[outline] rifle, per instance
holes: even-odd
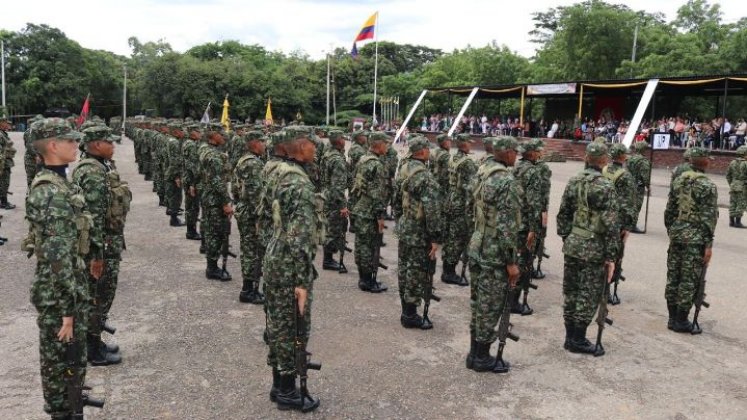
[[[537,279],[541,279],[545,278],[545,274],[541,271],[541,266],[543,258],[551,258],[547,253],[546,255],[544,247],[547,229],[546,227],[542,227],[539,232],[538,239],[535,246],[534,254],[537,258],[537,265],[536,270],[533,271],[531,277]]]
[[[63,377],[66,387],[68,401],[71,413],[71,419],[83,420],[83,406],[92,406],[98,408],[102,408],[104,404],[103,400],[94,399],[83,393],[84,385],[80,374],[81,362],[81,354],[80,343],[74,340],[63,344],[65,361],[66,366]]]
[[[648,181],[648,186],[646,187],[647,191],[646,196],[646,203],[644,221],[644,228],[641,234],[645,234],[647,231],[647,225],[649,209],[650,200],[651,192],[651,180],[653,167],[649,168]],[[651,166],[653,166],[653,156],[654,148],[651,146],[649,160]]]
[[[91,325],[100,325],[101,330],[105,331],[110,334],[115,334],[116,328],[106,325],[104,313],[104,307],[105,297],[107,294],[109,287],[109,283],[104,268],[104,272],[99,279],[96,279],[94,302],[94,306],[91,312]]]
[[[296,329],[294,349],[295,347],[295,360],[296,372],[299,377],[299,385],[302,402],[303,407],[307,399],[313,401],[309,395],[307,387],[308,369],[317,370],[321,370],[321,363],[316,363],[311,361],[311,353],[307,351],[307,330],[305,314],[300,314],[297,299],[293,295],[293,305],[295,316],[295,323]]]
[[[344,256],[345,252],[352,252],[354,251],[350,248],[349,248],[345,243],[340,251],[339,269],[338,272],[340,274],[344,274],[348,272],[348,271],[344,263]]]
[[[432,328],[432,324],[428,317],[428,314],[431,300],[438,302],[442,300],[434,292],[433,279],[436,269],[436,259],[429,259],[426,267],[428,279],[425,286],[423,320],[423,325],[422,329],[428,329]]]
[[[621,302],[617,293],[618,286],[620,281],[625,281],[625,277],[622,274],[622,270],[621,265],[623,258],[624,254],[624,250],[625,244],[621,240],[621,249],[620,254],[618,258],[615,262],[615,270],[613,274],[613,289],[612,293],[608,298],[608,303],[613,305],[617,305],[621,303]]]
[[[693,327],[691,333],[694,335],[703,333],[700,327],[698,321],[698,317],[702,306],[703,307],[709,308],[710,304],[705,301],[706,296],[705,291],[706,278],[707,270],[707,265],[704,265],[701,271],[700,280],[696,293],[694,301],[695,305],[695,309],[692,323]]]
[[[223,226],[223,230],[224,234],[223,237],[223,241],[221,250],[222,260],[222,271],[227,275],[227,261],[229,256],[233,258],[237,258],[236,254],[230,251],[230,246],[229,239],[231,232],[231,218],[226,216]]]
[[[504,373],[509,371],[509,365],[503,360],[502,356],[507,342],[507,338],[515,342],[519,340],[519,336],[512,332],[513,325],[510,323],[511,307],[515,293],[518,293],[518,288],[509,286],[509,288],[504,301],[504,305],[498,326],[497,334],[499,343],[496,358],[496,366],[493,371],[499,373]]]
[[[466,276],[466,272],[468,264],[469,259],[466,248],[461,257],[462,262],[462,266],[460,276],[462,283],[467,283],[468,285],[468,280]]]
[[[608,268],[605,268],[604,272],[603,281],[604,284],[599,304],[596,322],[598,326],[597,338],[596,340],[594,356],[597,357],[604,355],[605,351],[602,345],[602,335],[606,324],[612,326],[614,321],[608,317],[607,299],[609,294],[609,284],[607,280],[608,272]]]
[[[379,268],[386,270],[388,270],[388,266],[384,265],[381,261],[380,251],[381,245],[383,242],[383,233],[376,233],[376,246],[374,246],[373,261],[374,271],[372,274],[373,281],[377,283],[377,277]],[[378,223],[377,225],[376,225],[378,230]],[[351,250],[348,248],[349,251],[353,251]]]

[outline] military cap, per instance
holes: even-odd
[[[82,132],[84,130],[88,128],[100,126],[106,126],[100,121],[90,120],[86,120],[88,121],[83,122],[79,128],[77,129]]]
[[[430,145],[430,141],[424,137],[420,136],[418,137],[410,138],[408,141],[408,151],[410,155],[411,155],[424,149],[428,149]]]
[[[352,135],[352,138],[355,139],[360,136],[363,136],[367,138],[369,136],[369,132],[364,130],[356,130],[358,131],[354,131]]]
[[[483,139],[483,143],[484,147],[489,148],[490,148],[494,147],[496,142],[499,139],[496,137],[487,137]]]
[[[592,142],[587,145],[586,150],[586,155],[595,157],[604,156],[608,154],[608,150],[607,145],[594,142]]]
[[[192,123],[190,124],[186,124],[184,127],[185,130],[190,131],[202,131],[202,127],[201,124],[197,123]]]
[[[96,126],[87,128],[82,131],[83,136],[82,143],[84,144],[88,144],[95,141],[103,141],[111,143],[116,140],[114,136],[112,136],[112,131],[109,127],[98,125],[100,126]]]
[[[329,132],[329,131],[327,128],[323,127],[315,127],[314,129],[314,133],[319,135],[322,137],[327,137]]]
[[[209,132],[215,132],[219,133],[223,135],[226,135],[225,127],[222,124],[218,123],[211,123],[207,125],[206,130]]]
[[[513,137],[509,136],[503,136],[498,138],[493,142],[494,147],[494,151],[499,151],[514,150],[520,152],[523,150],[517,140]]]
[[[278,132],[276,137],[273,138],[275,144],[284,143],[289,143],[303,137],[309,138],[311,141],[311,131],[309,127],[297,125],[295,126],[289,126]]]
[[[612,145],[611,145],[608,152],[610,157],[614,159],[615,158],[628,154],[628,149],[624,144],[620,143],[616,143]]]
[[[740,156],[744,156],[747,155],[747,146],[743,146],[745,145],[738,147],[736,150],[736,154]]]
[[[384,132],[379,132],[373,132],[369,135],[368,139],[370,144],[381,141],[389,142],[391,141],[391,137],[387,134]]]
[[[169,122],[168,125],[167,125],[170,130],[182,130],[182,123],[176,122]]]
[[[642,141],[634,143],[634,149],[639,152],[646,150],[648,147],[648,143],[645,141]]]
[[[267,140],[263,132],[261,131],[248,131],[243,134],[242,138],[243,140],[248,142],[249,141],[257,140],[263,142]]]
[[[593,142],[596,143],[602,144],[606,144],[607,142],[607,138],[600,136],[599,136],[595,138]]]
[[[455,141],[457,144],[462,143],[474,143],[470,134],[460,134],[456,136]]]
[[[544,143],[542,140],[534,138],[526,142],[522,145],[523,151],[524,153],[528,152],[537,151],[542,151],[544,148]]]
[[[712,158],[708,149],[701,147],[694,147],[690,149],[690,157],[693,158]]]
[[[334,140],[345,137],[344,136],[344,133],[340,130],[331,130],[330,132],[329,130],[328,136],[329,140]]]
[[[440,144],[444,142],[444,141],[451,140],[451,137],[446,134],[441,134],[436,137],[436,140],[439,145]]]
[[[34,130],[34,140],[42,140],[51,138],[55,138],[64,140],[71,139],[76,141],[80,141],[82,136],[80,133],[72,129],[68,123],[63,119],[59,118],[48,118],[35,123],[37,124]]]

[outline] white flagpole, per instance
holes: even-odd
[[[378,12],[376,12],[376,16],[374,28],[375,50],[375,57],[374,80],[374,86],[373,101],[372,130],[377,120],[376,115],[377,87],[378,58],[378,34],[379,30],[378,17],[379,19]]]
[[[328,51],[327,56],[327,67],[326,90],[326,126],[329,126],[330,120],[330,54]]]
[[[2,105],[3,111],[2,109],[3,115],[1,116],[5,116],[6,110],[6,101],[5,78],[5,70],[4,47],[4,41],[0,41],[0,50],[2,71]]]
[[[125,64],[124,67],[124,72],[123,105],[123,110],[122,129],[124,130],[125,126],[125,122],[127,113],[127,68]]]

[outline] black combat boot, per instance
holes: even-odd
[[[572,328],[571,339],[569,345],[569,351],[573,353],[594,354],[596,349],[594,345],[586,339],[586,334],[587,326],[578,325],[574,325]]]
[[[361,291],[368,291],[368,284],[369,282],[367,278],[370,274],[359,272],[359,279],[358,286]]]
[[[296,386],[295,381],[295,375],[280,375],[280,387],[276,399],[278,409],[283,410],[297,410],[305,413],[312,411],[318,407],[320,403],[319,399],[311,396],[304,397]]]
[[[163,196],[161,195],[159,195],[159,203],[158,205],[162,207],[166,207],[165,201]]]
[[[84,407],[85,406],[89,406],[99,408],[103,408],[103,407],[105,403],[103,399],[98,399],[91,396],[87,393],[82,393],[81,397],[81,401]]]
[[[452,264],[448,264],[444,262],[443,265],[443,269],[441,277],[441,281],[448,284],[453,284],[457,285],[461,283],[461,278],[456,274],[455,269],[456,266]]]
[[[466,367],[470,370],[473,366],[476,346],[476,341],[474,337],[474,332],[470,331],[470,348],[469,353],[466,358]]]
[[[735,227],[735,222],[736,218],[731,216],[729,218],[729,227]]]
[[[259,281],[253,281],[252,284],[253,289],[254,301],[249,303],[251,303],[259,305],[263,305],[265,302],[265,295],[260,291],[259,290]]]
[[[735,217],[735,220],[734,227],[739,228],[744,228],[746,227],[742,224],[741,219],[743,217],[739,216],[741,217]],[[14,205],[13,207],[15,207]],[[7,206],[6,208],[8,208]]]
[[[244,277],[242,285],[242,289],[239,295],[239,301],[242,303],[253,303],[253,294],[252,281],[245,278]]]
[[[491,343],[475,342],[475,350],[473,359],[473,363],[471,369],[477,372],[482,372],[493,371],[496,363],[496,359],[490,355],[489,351],[490,349]]]
[[[337,261],[333,259],[333,253],[330,251],[326,251],[325,249],[324,253],[323,264],[323,269],[326,270],[330,270],[339,271],[340,267],[338,262]]]
[[[675,314],[675,319],[672,330],[676,332],[687,333],[691,333],[693,329],[693,324],[688,320],[689,310],[684,311],[682,310],[677,310]]]
[[[117,344],[111,343],[106,343],[101,340],[100,341],[100,345],[103,351],[107,352],[108,353],[119,353],[120,348]]]
[[[401,325],[406,328],[421,328],[423,324],[423,319],[417,312],[417,306],[414,304],[403,304],[402,312],[401,317]]]
[[[668,312],[668,320],[667,327],[669,330],[673,330],[676,314],[676,305],[667,304]]]
[[[179,227],[184,226],[184,225],[183,221],[179,219],[178,215],[173,212],[172,213],[170,217],[170,226],[175,227]]]
[[[229,273],[219,268],[217,264],[217,260],[208,259],[207,261],[206,278],[218,280],[223,281],[229,281],[232,279]]]
[[[16,208],[16,206],[10,203],[9,202],[7,196],[2,196],[4,197],[0,197],[0,208],[7,209],[5,210],[10,210]]]
[[[380,293],[388,290],[388,287],[382,283],[374,279],[373,274],[369,274],[367,278],[367,291],[371,293]]]
[[[192,226],[187,225],[186,239],[191,240],[201,240],[202,236],[198,233],[195,225],[190,225]]]
[[[564,348],[565,350],[569,350],[572,337],[572,334],[573,328],[572,324],[567,321],[564,323],[565,327],[565,335]]]
[[[273,367],[272,372],[273,377],[272,386],[269,395],[271,402],[276,402],[279,391],[281,376],[277,368]]]
[[[201,240],[200,238],[201,243],[199,249],[199,253],[201,254],[205,254],[206,252],[204,240],[205,240],[204,236],[201,236]]]
[[[523,308],[520,302],[519,301],[519,293],[517,292],[518,293],[514,293],[513,298],[511,303],[510,301],[511,307],[510,312],[513,314],[522,314],[523,312]]]
[[[94,337],[89,337],[87,348],[87,358],[89,363],[93,366],[104,366],[117,364],[121,363],[122,359],[118,353],[111,353],[104,351],[100,343],[100,338]]]

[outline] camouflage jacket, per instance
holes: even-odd
[[[521,232],[540,232],[542,228],[541,217],[546,208],[550,187],[549,179],[545,175],[543,167],[537,162],[522,159],[515,167],[514,174],[523,192]]]
[[[688,162],[686,161],[676,166],[671,175],[670,184],[670,189],[676,178],[677,178],[685,172],[693,170],[693,169],[692,165]]]
[[[395,181],[394,196],[392,202],[395,219],[398,220],[398,230],[400,245],[415,246],[421,247],[432,242],[442,243],[443,239],[442,200],[440,189],[434,177],[422,161],[410,158],[405,161],[401,166]]]
[[[0,130],[0,150],[1,152],[0,159],[4,160],[4,169],[10,168],[14,166],[14,158],[17,152],[12,141],[6,132]]]
[[[747,181],[747,161],[743,158],[738,158],[731,161],[727,169],[726,179],[730,186],[730,190],[734,192],[744,192]]]
[[[208,144],[207,148],[203,150],[200,156],[201,199],[205,207],[221,207],[231,202],[228,190],[228,184],[230,176],[228,158],[227,154],[220,151],[217,146]]]
[[[184,165],[184,161],[182,151],[182,143],[186,141],[172,136],[168,136],[166,139],[166,159],[167,164],[165,172],[167,181],[173,181],[182,176]]]
[[[468,255],[470,260],[484,266],[493,267],[515,264],[518,258],[517,249],[519,228],[521,223],[521,188],[511,171],[503,164],[493,160],[493,164],[482,176],[479,184],[475,186],[474,198],[475,202],[475,226],[468,248]]]
[[[627,161],[627,167],[633,177],[637,187],[639,188],[648,187],[650,180],[651,165],[650,161],[640,154],[632,154]]]
[[[268,244],[273,232],[272,207],[272,194],[277,178],[277,170],[284,160],[278,157],[270,157],[269,161],[264,166],[262,172],[262,178],[264,183],[258,201],[257,207],[255,211],[258,222],[260,238],[260,242],[266,247]]]
[[[717,205],[718,195],[716,186],[704,173],[697,170],[693,170],[684,173],[675,180],[670,191],[664,215],[664,221],[670,241],[683,244],[711,246],[714,238],[715,227],[718,219],[718,209]]]
[[[358,161],[367,153],[367,149],[363,146],[357,143],[353,142],[347,152],[349,168],[349,183],[348,188],[352,190],[354,179],[355,181],[355,175],[357,168]]]
[[[631,231],[635,226],[635,222],[637,218],[636,209],[636,186],[633,178],[629,171],[621,164],[613,162],[603,169],[603,175],[612,182],[615,190],[618,208],[619,223],[621,230]]]
[[[478,168],[476,163],[472,160],[470,155],[458,150],[456,154],[451,157],[448,163],[448,173],[449,177],[448,188],[448,196],[442,195],[449,200],[446,206],[449,216],[456,217],[471,217],[473,210],[473,194],[475,177]]]
[[[85,157],[79,162],[72,174],[72,182],[80,188],[85,198],[87,210],[91,213],[93,220],[89,233],[91,244],[88,259],[102,259],[104,255],[104,247],[107,222],[106,217],[111,204],[108,174],[111,170],[109,163],[101,158]]]
[[[198,150],[199,146],[198,142],[190,139],[185,139],[182,144],[181,152],[183,161],[182,184],[184,188],[186,188],[197,185],[199,172],[199,155]]]
[[[617,204],[613,183],[605,178],[597,168],[588,167],[569,180],[562,197],[559,211],[556,219],[557,225],[557,233],[564,239],[563,253],[567,256],[590,262],[614,261],[619,252],[620,230],[618,223]]]
[[[450,175],[449,164],[452,156],[450,152],[440,147],[431,150],[430,168],[441,190],[442,196],[448,198],[449,196],[449,190],[450,184],[449,179]]]
[[[242,217],[255,220],[257,216],[256,211],[264,184],[264,179],[262,175],[264,166],[264,162],[260,157],[248,152],[238,160],[234,173],[234,178],[236,182],[236,188],[237,194],[235,198],[237,202],[236,213]]]
[[[323,165],[322,170],[322,187],[326,199],[325,204],[325,212],[338,211],[348,206],[345,193],[348,185],[348,169],[342,152],[332,147],[326,152],[322,161]]]
[[[383,219],[386,209],[386,204],[388,200],[387,194],[388,172],[381,161],[380,157],[371,151],[358,161],[358,165],[355,172],[355,177],[351,191],[354,198],[355,204],[351,212],[357,217],[365,219]]]

